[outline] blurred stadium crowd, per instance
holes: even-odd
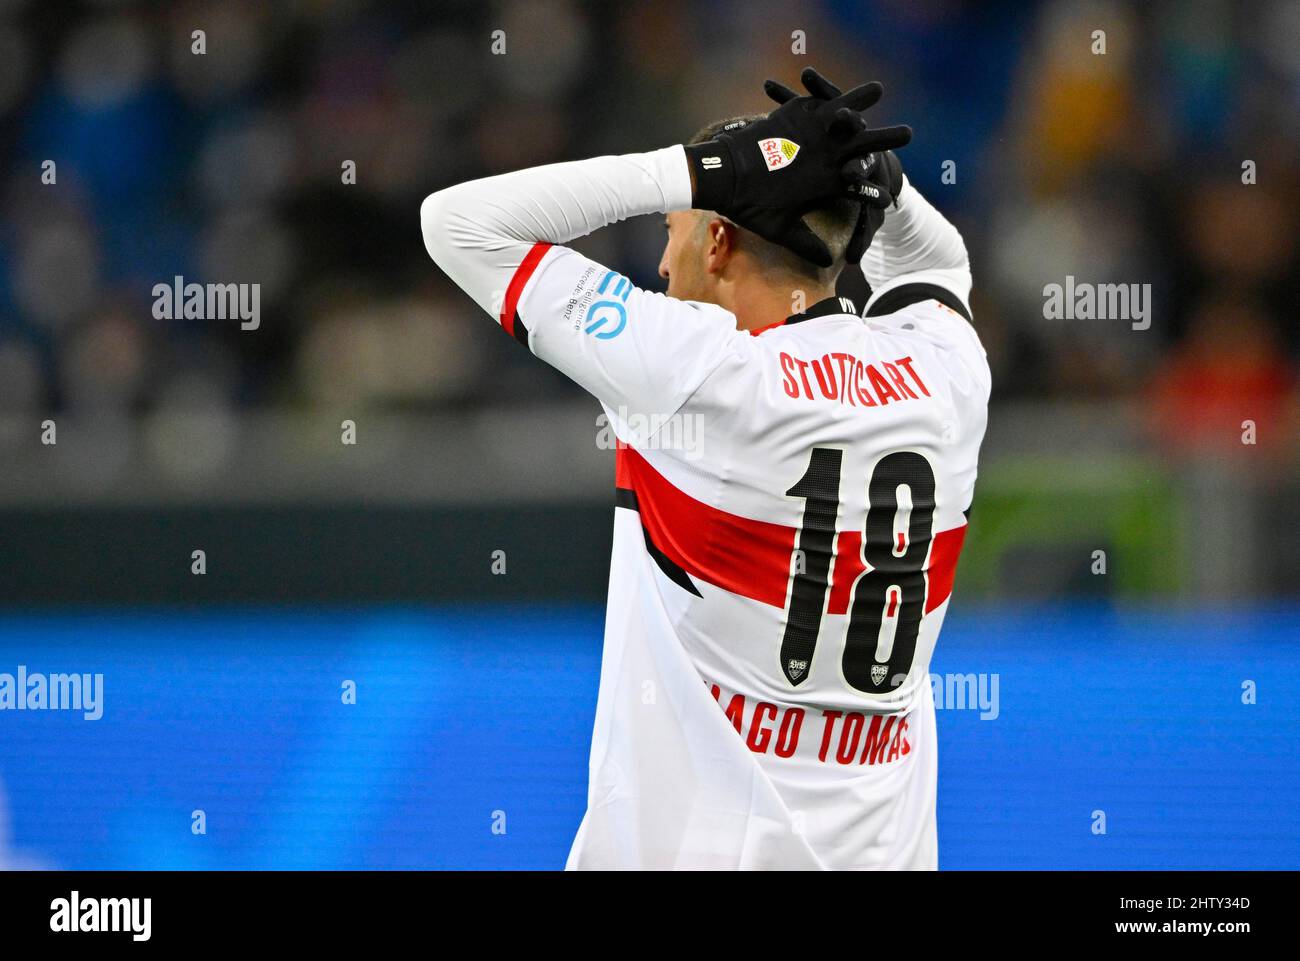
[[[1297,338],[1292,306],[1300,258],[1300,2],[1285,0],[1130,3],[1060,0],[1040,4],[883,0],[610,3],[548,0],[391,5],[347,0],[147,4],[0,2],[0,110],[6,134],[0,252],[0,419],[65,414],[134,419],[169,408],[238,416],[257,409],[460,411],[574,397],[578,391],[497,334],[425,257],[416,220],[421,197],[450,182],[527,165],[677,143],[704,121],[763,107],[760,80],[771,74],[791,81],[806,62],[848,82],[876,76],[887,84],[880,119],[912,123],[917,137],[903,155],[908,174],[963,230],[975,264],[975,315],[995,370],[995,404],[1026,399],[1135,400],[1142,428],[1163,449],[1241,451],[1240,421],[1258,423],[1258,448],[1284,456],[1295,447]],[[151,289],[180,275],[190,282],[260,283],[262,322],[255,332],[233,322],[154,319]],[[1067,280],[1152,285],[1153,324],[1045,319],[1043,287]],[[586,249],[654,289],[662,227],[645,217],[584,241]],[[44,161],[56,162],[57,183],[42,183]],[[1258,183],[1242,184],[1244,161],[1253,161]],[[1106,54],[1094,54],[1094,30],[1105,30]],[[193,53],[197,29],[205,31],[206,53]],[[344,183],[345,161],[355,162],[355,184]]]
[[[1294,380],[1300,121],[1300,4],[1284,0],[1237,5],[1215,0],[1163,4],[894,2],[597,4],[562,0],[427,4],[407,10],[346,0],[305,3],[45,4],[8,0],[0,24],[0,107],[6,124],[4,254],[0,269],[0,396],[7,411],[109,406],[130,409],[180,402],[238,405],[337,403],[470,404],[486,396],[536,398],[537,372],[506,338],[484,337],[470,308],[426,260],[415,225],[419,199],[431,189],[468,177],[602,152],[645,149],[684,138],[698,122],[761,106],[760,79],[815,61],[834,77],[885,79],[884,116],[913,123],[918,137],[904,155],[909,175],[962,226],[975,261],[978,320],[996,365],[999,396],[1158,394],[1177,433],[1204,428],[1224,396],[1252,397],[1263,419],[1276,418]],[[260,282],[265,323],[256,335],[210,322],[154,321],[150,288],[179,274],[190,280]],[[1096,282],[1153,283],[1156,321],[1148,332],[1120,323],[1044,320],[1042,287],[1070,275]],[[596,242],[643,285],[657,286],[658,224],[638,224]],[[1106,30],[1106,55],[1090,53],[1092,30]],[[57,185],[40,183],[43,160],[57,162]],[[205,29],[207,53],[192,54],[192,30]],[[1257,163],[1258,184],[1240,182],[1245,159]],[[807,55],[790,53],[794,30],[806,34]],[[356,185],[342,184],[343,161],[356,161]],[[492,53],[492,30],[504,30],[505,53]],[[954,161],[955,184],[941,183],[944,160]]]

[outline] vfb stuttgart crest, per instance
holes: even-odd
[[[787,670],[790,681],[798,681],[804,674],[808,668],[808,664],[807,660],[798,660],[792,658],[788,660]]]
[[[784,138],[769,138],[758,141],[758,145],[762,153],[768,170],[774,171],[789,165],[794,159],[800,148],[798,144]]]
[[[873,664],[870,671],[871,679],[874,685],[879,686],[885,678],[888,670],[888,666],[884,664]]]

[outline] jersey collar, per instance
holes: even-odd
[[[847,297],[837,296],[832,296],[819,301],[808,307],[801,313],[791,315],[785,319],[784,324],[792,324],[821,317],[847,314],[857,316],[859,312],[853,300]]]
[[[859,312],[853,300],[847,297],[832,296],[817,302],[803,312],[750,331],[751,336],[757,336],[767,331],[783,326],[820,317],[846,314],[858,316]]]

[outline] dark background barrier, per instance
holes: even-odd
[[[0,541],[10,559],[0,577],[0,603],[19,607],[35,604],[124,604],[203,605],[215,603],[272,603],[476,600],[482,602],[564,598],[603,603],[608,577],[613,508],[612,503],[491,508],[477,507],[216,506],[170,508],[92,508],[0,513]],[[205,550],[207,574],[191,573],[193,550]],[[504,566],[493,573],[495,551],[504,551]]]

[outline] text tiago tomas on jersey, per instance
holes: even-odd
[[[990,370],[969,314],[970,264],[959,232],[908,183],[892,150],[908,143],[910,129],[868,127],[863,112],[881,96],[878,83],[844,92],[808,69],[805,95],[768,81],[776,111],[712,125],[684,146],[545,166],[458,185],[429,195],[421,209],[424,241],[434,261],[519,342],[597,397],[617,434],[615,531],[598,702],[590,756],[588,807],[568,858],[568,868],[932,869],[937,866],[936,801],[937,747],[928,665],[943,623],[971,502],[990,389]],[[562,244],[614,222],[645,213],[666,215],[668,238],[659,269],[668,293],[650,292]],[[859,261],[873,292],[863,311],[833,293],[840,270]],[[684,422],[699,434],[689,446],[663,441]]]

